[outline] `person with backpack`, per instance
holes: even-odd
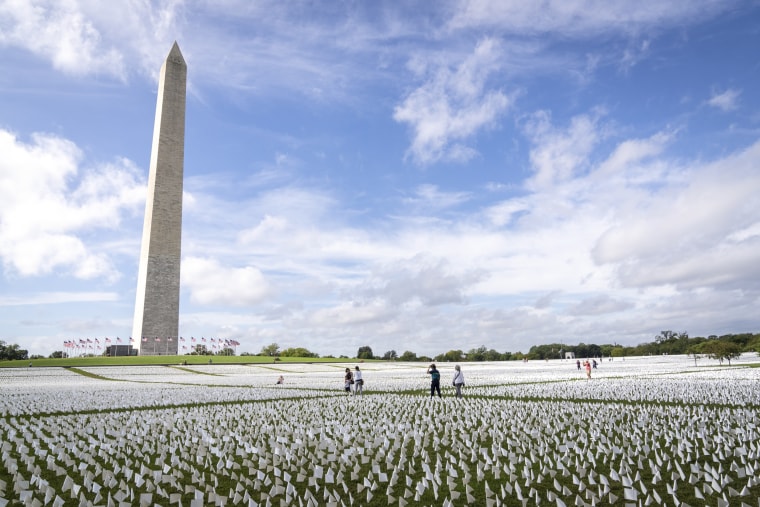
[[[436,368],[435,364],[431,364],[426,373],[431,375],[431,400],[434,396],[434,393],[437,391],[439,398],[441,398],[440,383],[440,372]]]

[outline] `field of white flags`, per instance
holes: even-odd
[[[617,505],[760,506],[760,369],[755,355],[745,355],[731,366],[680,356],[603,360],[589,378],[571,361],[460,363],[466,380],[462,398],[453,397],[453,364],[441,364],[443,397],[431,399],[425,363],[359,363],[365,382],[363,396],[347,395],[342,387],[345,364],[292,364],[0,369],[0,505],[63,506],[209,506],[483,505],[550,506]]]

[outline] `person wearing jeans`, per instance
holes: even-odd
[[[363,395],[363,380],[362,373],[359,367],[360,366],[356,366],[354,376],[354,386],[355,384],[354,393],[356,395]]]
[[[462,398],[461,389],[464,384],[464,378],[463,374],[459,365],[455,365],[455,372],[453,380],[453,384],[456,389],[456,397]]]
[[[431,398],[433,398],[436,390],[440,399],[441,396],[440,385],[440,372],[436,368],[435,364],[431,364],[427,371],[427,373],[431,375]]]

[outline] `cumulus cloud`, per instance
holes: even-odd
[[[511,103],[511,98],[501,90],[490,88],[489,76],[499,68],[501,50],[496,39],[485,39],[478,44],[471,55],[454,65],[447,63],[429,66],[419,62],[414,62],[417,72],[425,77],[425,82],[411,93],[395,108],[393,117],[397,122],[409,124],[414,139],[406,155],[419,164],[426,165],[439,161],[465,162],[476,156],[477,152],[468,142],[481,130],[493,126],[496,119],[504,113]]]
[[[208,305],[253,306],[263,301],[271,293],[272,288],[261,271],[255,267],[249,266],[238,268],[222,266],[216,259],[189,257],[183,260],[181,270],[181,282],[183,287],[190,292],[191,300],[197,304]]]
[[[61,270],[83,279],[102,277],[113,279],[119,276],[108,254],[98,249],[98,245],[89,243],[83,238],[92,230],[113,230],[118,228],[123,214],[138,208],[145,198],[145,189],[136,169],[130,161],[122,160],[82,170],[83,156],[78,147],[70,141],[50,134],[34,134],[28,143],[19,139],[11,132],[0,130],[0,152],[4,153],[0,161],[0,254],[5,270],[24,276],[36,276]]]

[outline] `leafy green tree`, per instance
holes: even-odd
[[[730,366],[732,359],[738,358],[741,354],[741,349],[736,343],[720,340],[711,340],[703,343],[700,347],[702,352],[708,355],[708,357],[719,360],[722,365],[724,360],[727,360]]]
[[[556,344],[545,344],[532,346],[529,351],[528,354],[529,359],[556,359],[560,358],[560,350],[564,351],[566,350],[570,351],[573,347],[565,347],[564,345],[555,343]]]
[[[64,356],[64,355],[63,351],[59,351],[55,351],[54,352],[50,354],[49,358],[63,358]]]
[[[601,347],[595,344],[590,344],[580,343],[578,346],[574,347],[574,351],[577,358],[588,358],[601,357]]]
[[[28,351],[24,349],[20,349],[19,345],[15,344],[8,344],[0,339],[0,360],[24,360],[28,359]]]
[[[469,350],[467,353],[467,359],[471,361],[486,361],[486,354],[488,351],[485,346],[481,346],[481,347],[474,349]]]
[[[234,356],[235,354],[233,349],[229,347],[225,347],[216,353],[216,355],[223,356]]]
[[[272,343],[272,344],[262,347],[261,351],[259,355],[264,356],[270,356],[270,357],[279,355],[280,346],[276,343]]]
[[[357,356],[358,359],[372,359],[374,358],[373,353],[371,347],[367,346],[363,346],[358,349]]]
[[[484,358],[485,361],[499,361],[504,359],[504,356],[500,353],[494,349],[490,349],[485,353]]]
[[[294,357],[311,358],[315,358],[319,357],[319,354],[314,353],[305,348],[301,347],[295,348],[288,348],[281,351],[279,355],[283,357]]]
[[[417,357],[416,353],[409,351],[404,351],[399,358],[401,361],[410,362],[418,361],[418,357]]]
[[[398,358],[397,354],[395,350],[390,350],[385,352],[382,358],[382,359],[387,360],[394,360]]]

